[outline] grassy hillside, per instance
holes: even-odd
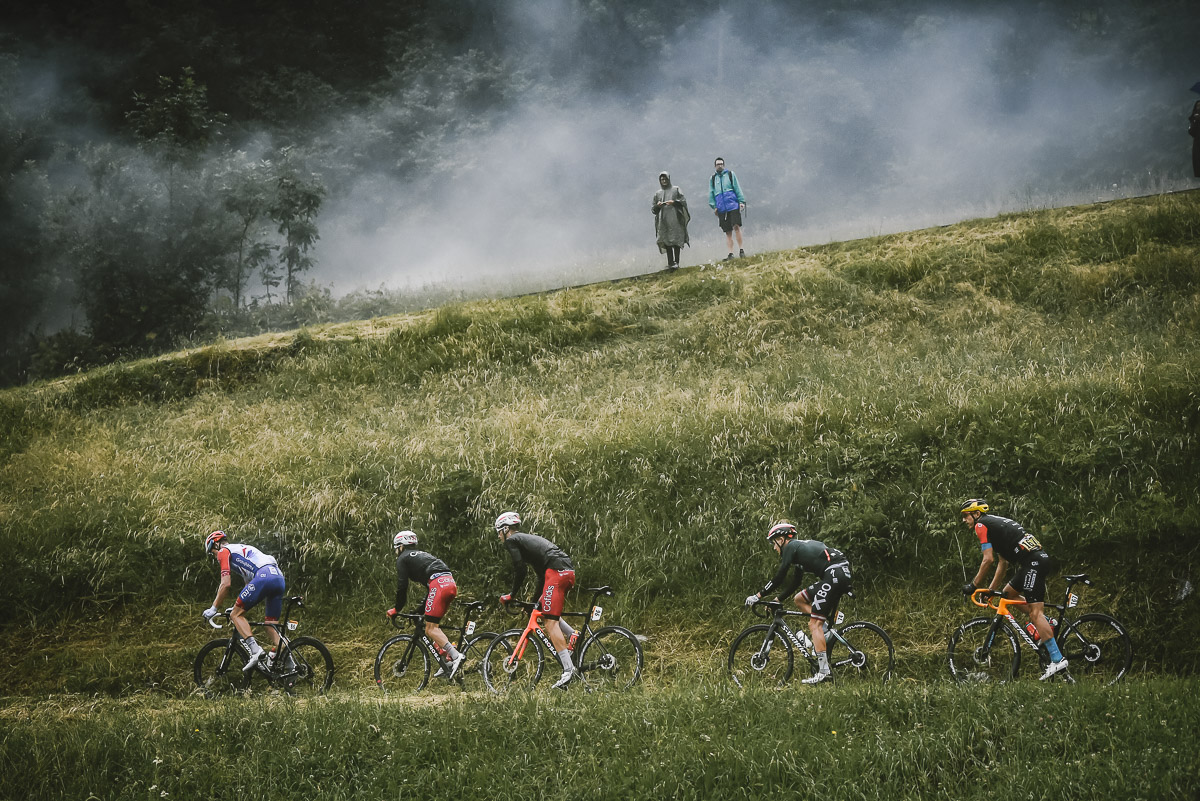
[[[998,512],[1022,520],[1070,570],[1089,570],[1099,581],[1087,604],[1117,612],[1135,630],[1141,668],[1191,671],[1200,659],[1196,638],[1179,632],[1200,622],[1195,593],[1178,601],[1183,580],[1197,584],[1200,466],[1197,346],[1200,342],[1200,193],[1188,193],[1010,215],[921,231],[763,255],[742,261],[521,298],[459,304],[424,313],[232,342],[0,393],[0,598],[11,685],[38,669],[37,642],[89,642],[115,620],[147,621],[131,641],[104,641],[98,659],[163,676],[180,666],[154,661],[158,642],[176,643],[211,598],[216,579],[200,554],[204,533],[220,527],[279,556],[292,589],[308,594],[330,640],[383,637],[377,621],[392,592],[391,533],[408,526],[455,569],[463,596],[482,597],[502,593],[510,575],[490,526],[498,512],[518,508],[533,531],[554,538],[576,558],[581,584],[610,583],[620,589],[622,620],[662,633],[741,627],[740,599],[763,582],[775,565],[762,537],[770,521],[783,516],[851,554],[860,591],[853,612],[883,621],[903,651],[937,652],[962,609],[956,590],[978,563],[977,547],[954,513],[962,497],[984,494]],[[121,668],[73,689],[137,685]],[[91,675],[76,651],[71,670]]]

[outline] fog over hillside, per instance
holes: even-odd
[[[1158,74],[1138,68],[1116,34],[1120,20],[1104,22],[1040,6],[993,7],[981,12],[931,8],[927,13],[828,17],[782,4],[752,4],[697,18],[681,15],[678,26],[652,44],[608,36],[600,43],[575,3],[544,0],[501,6],[506,60],[533,65],[507,113],[481,121],[464,112],[462,132],[450,143],[444,163],[395,178],[364,173],[324,214],[319,277],[340,287],[455,283],[504,291],[658,270],[649,204],[658,170],[667,169],[688,198],[693,217],[688,265],[724,256],[724,242],[707,207],[707,183],[717,154],[737,173],[750,201],[745,230],[749,252],[901,230],[1025,208],[1069,204],[1192,186],[1185,123],[1192,64],[1181,64],[1179,74]],[[597,80],[573,67],[573,55],[601,48],[619,68]],[[367,130],[399,111],[380,104],[359,123]]]
[[[339,294],[358,289],[451,289],[470,295],[513,293],[660,270],[649,205],[659,170],[668,170],[689,200],[693,220],[684,265],[719,260],[726,250],[706,200],[713,158],[723,155],[747,193],[746,246],[750,253],[919,227],[1004,212],[1193,187],[1185,120],[1200,71],[1195,55],[1200,13],[1194,3],[1157,0],[1153,13],[1120,1],[989,4],[967,0],[890,6],[868,0],[824,4],[703,0],[690,4],[526,0],[510,3],[461,0],[423,6],[414,27],[379,32],[371,47],[371,79],[344,78],[336,90],[320,76],[286,83],[295,66],[242,75],[259,31],[271,32],[269,1],[206,38],[138,42],[137,84],[151,89],[155,75],[194,67],[197,82],[218,86],[209,96],[213,112],[231,112],[225,135],[210,148],[211,175],[228,166],[230,149],[244,151],[243,162],[278,157],[285,146],[329,188],[319,215],[314,269],[304,275]],[[0,23],[0,153],[10,177],[35,162],[55,191],[100,197],[97,180],[71,148],[109,148],[134,194],[139,172],[155,165],[136,154],[126,116],[133,102],[124,86],[120,55],[83,42],[87,16],[73,28],[31,45]],[[41,224],[23,198],[44,188],[30,173],[3,185],[3,237],[11,244]],[[57,301],[46,303],[45,318],[81,322],[71,303],[71,263],[47,261],[31,269],[54,271]],[[206,25],[235,13],[234,6],[216,1],[211,7],[178,6]],[[147,208],[171,202],[163,188],[176,178],[165,173],[144,183]],[[221,38],[243,30],[242,52],[223,46]],[[271,96],[271,86],[287,86],[295,95]],[[296,49],[285,40],[273,53]]]

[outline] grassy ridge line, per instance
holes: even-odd
[[[66,699],[53,703],[16,702],[0,707],[6,735],[0,740],[0,761],[23,768],[0,773],[0,798],[221,798],[258,794],[265,786],[276,799],[421,797],[452,792],[460,797],[747,799],[812,793],[831,799],[1137,798],[1192,800],[1200,784],[1200,743],[1194,723],[1200,710],[1193,680],[1154,680],[1109,689],[1021,684],[1007,687],[928,686],[741,693],[708,681],[660,692],[499,699],[465,697],[440,703],[383,700],[370,694],[297,703],[281,698],[221,703],[143,699],[132,701]],[[236,770],[219,756],[238,744]]]
[[[1026,215],[772,255],[731,270],[695,270],[622,286],[454,306],[398,324],[384,336],[344,334],[329,340],[303,332],[258,366],[185,380],[157,380],[154,364],[121,366],[62,385],[90,388],[39,400],[36,388],[4,393],[6,454],[0,472],[0,566],[15,579],[0,590],[4,612],[26,622],[47,614],[210,594],[212,579],[196,556],[195,536],[209,527],[229,527],[283,558],[291,585],[358,613],[389,591],[386,537],[398,527],[414,525],[480,597],[501,591],[507,575],[488,530],[495,511],[514,506],[578,557],[587,581],[616,583],[633,613],[682,621],[718,614],[771,571],[760,532],[780,512],[852,552],[868,598],[893,581],[940,593],[962,572],[961,533],[947,507],[965,490],[985,490],[1074,564],[1105,571],[1105,593],[1131,587],[1160,644],[1196,617],[1194,602],[1173,608],[1161,564],[1186,565],[1195,552],[1197,450],[1195,381],[1197,208],[1195,195]]]

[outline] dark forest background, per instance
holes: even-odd
[[[998,206],[1076,198],[1101,186],[1115,195],[1170,187],[1186,155],[1187,86],[1200,78],[1200,15],[1192,1],[1020,3],[998,10],[983,2],[904,4],[867,0],[741,6],[717,0],[544,1],[508,4],[482,0],[363,2],[129,0],[11,5],[0,17],[0,382],[14,384],[228,336],[404,311],[455,296],[461,288],[417,295],[383,279],[373,287],[332,280],[380,260],[379,251],[347,245],[412,215],[405,196],[439,197],[439,218],[496,173],[537,221],[553,232],[558,209],[598,197],[604,207],[644,204],[653,186],[626,188],[623,159],[645,174],[667,152],[710,161],[717,146],[742,149],[743,182],[757,187],[759,224],[839,220],[867,208],[878,219],[918,198],[970,211],[979,195],[1004,190]],[[555,123],[594,112],[611,123],[594,128],[604,147],[571,146],[540,158],[496,145],[501,132],[539,130],[550,143],[583,139]],[[585,229],[550,241],[551,259],[623,233],[624,219],[597,215]],[[980,73],[944,92],[954,47],[972,50]],[[525,243],[504,232],[490,237],[483,248],[518,254]],[[504,203],[489,197],[504,229],[514,227]],[[920,63],[897,85],[895,63]],[[463,263],[480,261],[465,251],[452,257]],[[435,217],[410,219],[417,232]],[[994,170],[1016,175],[1003,187]],[[639,205],[635,225],[649,227]]]

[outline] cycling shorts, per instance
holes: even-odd
[[[1023,596],[1027,603],[1044,603],[1046,592],[1046,580],[1054,571],[1054,563],[1045,552],[1039,552],[1031,561],[1021,564],[1009,584],[1016,592]]]
[[[445,573],[434,577],[430,580],[428,593],[425,601],[424,614],[427,622],[439,623],[457,594],[457,587],[452,575]]]
[[[259,568],[251,580],[245,585],[235,601],[235,605],[248,610],[265,598],[264,619],[273,622],[278,621],[282,608],[282,598],[285,591],[285,579],[277,565],[270,564]]]
[[[811,615],[814,619],[825,620],[834,618],[841,597],[852,589],[849,562],[841,562],[827,567],[818,580],[801,592],[807,602],[811,604]]]
[[[575,585],[575,574],[573,570],[561,570],[547,569],[540,602],[540,609],[547,618],[555,620],[561,616],[565,602],[565,594]]]

